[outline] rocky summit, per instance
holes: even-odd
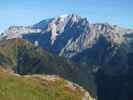
[[[125,41],[125,37],[124,39],[123,34],[129,34],[133,32],[133,30],[131,29],[122,28],[116,25],[111,25],[107,23],[88,23],[90,22],[86,19],[88,18],[83,18],[77,15],[72,14],[70,15],[62,15],[58,17],[46,19],[47,20],[43,20],[38,23],[33,25],[33,26],[24,27],[20,26],[12,26],[3,33],[3,38],[9,39],[14,38],[21,38],[26,39],[34,43],[35,43],[36,40],[40,46],[48,50],[61,56],[69,57],[70,58],[80,52],[88,48],[90,48],[95,44],[96,44],[99,38],[99,37],[103,36],[104,37],[110,42],[113,44],[120,44],[124,42]]]

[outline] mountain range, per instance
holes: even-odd
[[[19,74],[25,75],[30,74],[47,74],[58,75],[66,79],[74,82],[82,86],[89,91],[91,95],[99,100],[132,100],[133,98],[132,93],[133,89],[132,82],[133,70],[132,66],[133,66],[132,60],[133,56],[133,29],[126,28],[120,27],[116,25],[111,25],[107,23],[90,23],[87,18],[83,18],[77,15],[72,14],[70,15],[64,15],[40,21],[40,22],[30,26],[12,26],[8,28],[5,32],[1,33],[0,40],[1,38],[0,47],[1,47],[0,58],[1,59],[0,64],[5,68],[9,68]]]

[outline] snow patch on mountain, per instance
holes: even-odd
[[[66,14],[64,14],[58,17],[63,18],[65,18],[69,16]]]

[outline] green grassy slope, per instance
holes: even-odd
[[[13,74],[9,74],[8,72],[2,71],[0,69],[0,100],[82,100],[84,96],[85,91],[83,91],[77,86],[74,90],[68,86],[68,81],[63,80],[62,78],[57,78],[55,81],[54,79],[50,80],[48,76],[37,76],[39,77],[31,76],[20,76]],[[89,96],[88,99],[89,100]]]

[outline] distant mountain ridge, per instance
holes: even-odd
[[[61,56],[71,57],[84,50],[88,48],[90,48],[97,42],[98,38],[102,35],[109,41],[112,43],[119,44],[120,44],[125,41],[123,35],[124,34],[126,34],[133,33],[133,30],[131,29],[122,28],[115,25],[110,25],[107,23],[98,23],[92,24],[86,19],[88,18],[83,18],[77,15],[72,14],[70,15],[61,16],[57,17],[48,19],[41,21],[40,22],[29,27],[21,27],[17,26],[11,27],[7,30],[5,31],[4,36],[6,39],[17,38],[21,38],[26,39],[34,43],[36,41],[38,41],[38,44],[42,47],[48,50]],[[33,34],[36,33],[38,34]]]
[[[32,26],[25,27],[21,26],[14,26],[5,31],[4,36],[1,38],[4,39],[21,38],[29,41],[36,45],[41,47],[48,51],[55,54],[59,56],[63,56],[79,63],[80,64],[89,65],[87,64],[92,65],[100,66],[109,65],[115,62],[114,66],[115,65],[122,66],[122,64],[118,64],[118,59],[114,60],[112,60],[118,56],[124,56],[120,58],[126,59],[128,53],[132,52],[133,45],[132,47],[133,39],[132,40],[131,36],[133,33],[133,29],[123,28],[120,27],[116,25],[111,25],[107,23],[91,23],[86,19],[88,18],[83,18],[77,15],[72,14],[70,15],[63,15],[61,16],[40,21],[39,23],[35,24]],[[125,52],[125,55],[121,54],[121,52]],[[127,60],[126,61],[124,59],[125,65],[127,62]],[[106,68],[109,69],[113,67],[108,67]],[[98,54],[95,56],[93,55]]]

